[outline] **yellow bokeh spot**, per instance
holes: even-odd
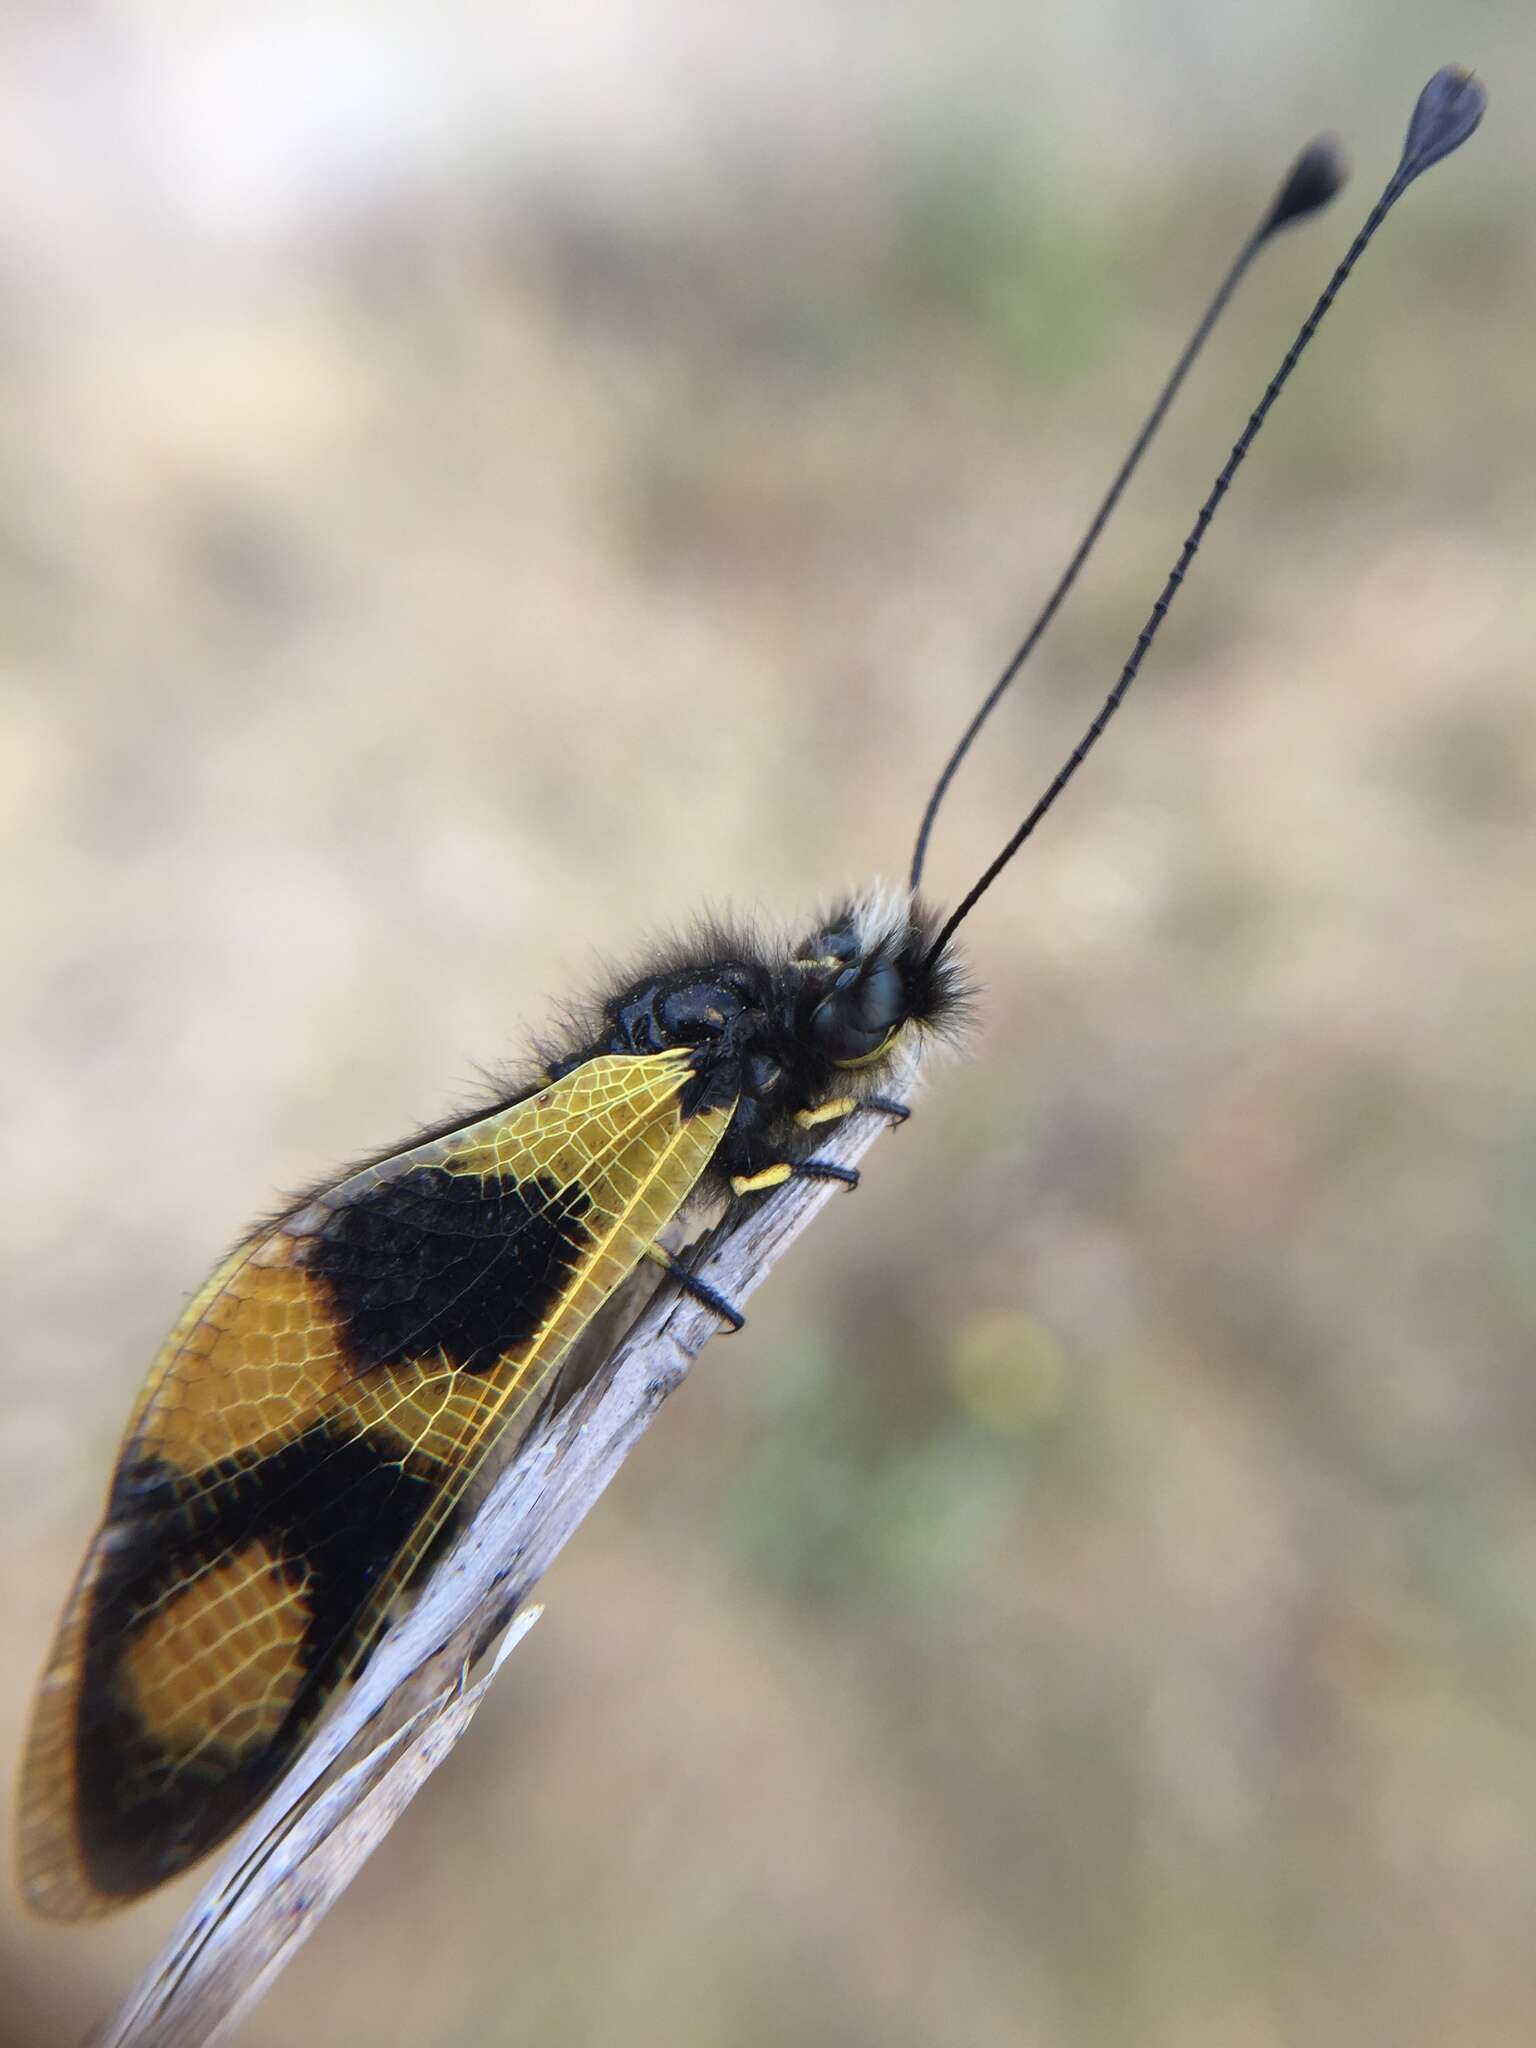
[[[1033,1428],[1059,1414],[1068,1397],[1069,1373],[1066,1357],[1058,1343],[1042,1325],[1025,1315],[1000,1313],[973,1318],[962,1330],[948,1357],[948,1378],[959,1402],[970,1415],[991,1429],[1017,1431]]]

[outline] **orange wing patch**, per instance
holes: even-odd
[[[187,1766],[205,1745],[210,1753],[243,1753],[275,1739],[297,1695],[302,1670],[301,1653],[312,1612],[305,1598],[306,1576],[258,1540],[218,1561],[149,1618],[125,1648],[118,1665],[125,1704]]]
[[[22,1889],[36,1911],[65,1920],[109,1911],[184,1869],[230,1832],[276,1780],[333,1690],[364,1654],[506,1423],[547,1387],[577,1337],[689,1197],[727,1128],[734,1103],[688,1114],[689,1053],[599,1056],[526,1100],[365,1168],[311,1199],[226,1260],[178,1322],[134,1408],[101,1526],[65,1615],[40,1689],[24,1765],[19,1827]]]

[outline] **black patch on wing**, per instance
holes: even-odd
[[[77,1727],[79,1847],[91,1884],[104,1896],[134,1896],[157,1886],[199,1859],[252,1810],[290,1761],[347,1660],[356,1617],[438,1494],[440,1479],[403,1462],[396,1448],[332,1426],[315,1426],[255,1464],[230,1458],[197,1474],[182,1474],[154,1459],[124,1471],[114,1491],[104,1538],[109,1558],[95,1592],[86,1638]],[[116,1684],[121,1660],[161,1603],[204,1568],[259,1541],[303,1590],[309,1617],[298,1655],[303,1676],[287,1716],[272,1739],[251,1753],[210,1745],[192,1763],[167,1746]]]
[[[592,1240],[584,1219],[591,1201],[582,1189],[539,1176],[514,1181],[422,1165],[373,1187],[335,1210],[305,1252],[305,1269],[329,1282],[333,1310],[359,1371],[441,1353],[456,1370],[491,1371],[508,1349],[533,1338],[569,1284],[570,1275]]]

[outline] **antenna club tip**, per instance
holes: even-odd
[[[1264,223],[1264,234],[1270,234],[1293,222],[1301,220],[1329,203],[1347,180],[1349,168],[1341,147],[1334,137],[1324,135],[1314,139],[1298,156],[1289,170]]]
[[[1487,104],[1487,91],[1473,73],[1452,64],[1441,69],[1427,83],[1417,100],[1408,130],[1398,176],[1407,182],[1461,146],[1479,126]]]

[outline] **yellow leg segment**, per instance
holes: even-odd
[[[823,1123],[843,1118],[858,1107],[858,1099],[850,1096],[831,1099],[817,1106],[797,1112],[794,1120],[801,1129],[811,1129]]]
[[[751,1175],[732,1176],[731,1185],[733,1193],[738,1196],[771,1189],[781,1185],[790,1178],[793,1170],[789,1162],[779,1162]]]

